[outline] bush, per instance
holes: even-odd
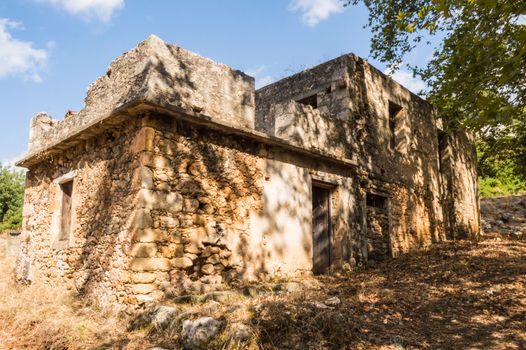
[[[20,229],[22,221],[22,212],[24,192],[24,180],[25,176],[23,172],[12,168],[3,166],[0,163],[0,232],[11,229]]]
[[[514,195],[519,194],[526,193],[526,181],[523,180],[516,176],[511,176],[503,178],[485,177],[479,177],[479,181],[480,195],[483,197],[490,197],[501,196]]]

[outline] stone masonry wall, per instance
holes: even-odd
[[[453,239],[478,237],[480,229],[479,192],[477,180],[476,159],[476,152],[473,137],[461,129],[446,134],[442,134],[440,149],[440,159],[442,186],[443,200],[444,209],[448,234],[448,238]]]
[[[349,54],[337,58],[320,65],[296,74],[264,87],[256,91],[256,129],[265,132],[270,135],[275,135],[275,116],[271,111],[272,106],[291,101],[297,101],[309,96],[316,94],[317,105],[320,112],[333,118],[348,122],[352,124],[354,115],[364,108],[360,100],[353,100],[349,97],[360,92],[356,90],[356,82],[350,81],[349,78],[356,68],[356,56]]]
[[[441,201],[437,133],[434,117],[435,112],[432,106],[371,66],[365,61],[352,55],[345,55],[289,77],[256,91],[256,124],[260,129],[277,136],[285,126],[285,136],[308,139],[313,136],[329,154],[340,154],[357,161],[357,173],[360,179],[361,199],[370,191],[378,191],[386,194],[390,199],[390,222],[391,250],[394,255],[444,239],[444,221]],[[322,143],[323,132],[318,137],[309,129],[320,123],[309,121],[307,128],[302,124],[303,120],[311,120],[313,115],[321,121],[320,116],[333,121],[344,136],[340,137],[330,137],[331,143]],[[286,113],[275,106],[301,105],[295,102],[316,93],[317,107],[303,106],[299,108],[288,108]],[[389,110],[390,103],[399,106],[401,110],[394,119],[394,130],[391,130]],[[312,116],[308,119],[303,116],[310,108]],[[363,235],[372,238],[364,228]]]
[[[116,59],[111,63],[106,73],[89,86],[83,109],[77,113],[68,113],[63,120],[54,120],[44,113],[38,115],[32,120],[29,147],[29,152],[33,155],[50,147],[60,141],[66,140],[79,132],[108,118],[116,111],[134,103],[147,103],[170,108],[176,108],[193,113],[199,113],[216,122],[238,128],[254,129],[255,98],[254,93],[254,78],[231,68],[195,54],[175,45],[169,45],[154,35],[150,37]]]
[[[438,153],[437,131],[434,118],[435,114],[433,107],[363,61],[362,78],[365,82],[365,94],[361,97],[368,106],[367,113],[358,127],[363,133],[362,149],[360,155],[362,171],[368,174],[369,182],[364,188],[367,192],[369,188],[388,193],[390,197],[392,250],[394,255],[419,247],[424,247],[434,242],[445,239],[445,231],[440,193],[440,175]],[[396,115],[394,134],[389,125],[389,102],[401,106],[401,111]],[[391,146],[394,137],[394,148]]]
[[[138,187],[138,225],[132,236],[129,292],[139,301],[220,288],[222,283],[234,283],[242,279],[259,279],[271,275],[287,275],[310,274],[312,267],[311,189],[312,179],[334,184],[332,199],[332,213],[334,266],[339,267],[348,262],[361,260],[360,223],[361,217],[355,182],[342,174],[350,174],[344,167],[330,166],[297,154],[287,152],[278,147],[264,145],[249,140],[191,125],[168,116],[152,115],[145,119],[140,133],[144,140],[137,156],[141,181],[133,184]]]
[[[22,240],[22,252],[18,266],[18,278],[39,282],[63,284],[78,293],[94,296],[103,305],[127,301],[127,292],[123,283],[127,277],[126,269],[128,264],[127,245],[135,219],[134,214],[136,193],[131,186],[134,162],[133,145],[139,126],[132,120],[119,130],[112,130],[83,142],[73,149],[68,149],[62,155],[45,160],[27,171]],[[60,187],[54,180],[74,171],[71,233],[67,240],[59,240],[55,216],[60,215],[61,192]]]
[[[32,168],[28,175],[24,217],[23,250],[18,277],[50,283],[63,283],[74,291],[92,296],[102,304],[138,304],[176,295],[212,290],[241,279],[259,279],[271,275],[287,275],[310,274],[312,267],[311,189],[312,179],[334,184],[331,206],[333,233],[333,259],[335,267],[362,260],[360,199],[355,181],[348,177],[346,167],[327,164],[300,154],[289,153],[280,148],[198,127],[168,116],[153,115],[138,118],[119,130],[108,131]],[[72,233],[67,242],[57,240],[55,218],[60,210],[60,185],[53,182],[74,171]]]
[[[139,169],[141,179],[138,190],[138,214],[141,218],[132,237],[131,256],[131,281],[136,283],[129,286],[131,292],[143,301],[149,297],[158,298],[157,292],[161,291],[166,295],[207,290],[214,285],[235,280],[242,275],[246,262],[242,260],[246,255],[250,212],[262,207],[262,179],[261,158],[251,155],[257,151],[252,143],[237,142],[230,137],[212,133],[203,135],[191,127],[172,118],[157,115],[146,118],[140,133],[145,135],[138,155]]]

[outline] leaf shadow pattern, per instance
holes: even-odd
[[[320,278],[324,287],[317,290],[306,290],[289,299],[282,299],[265,303],[257,307],[260,311],[252,318],[252,325],[260,335],[262,347],[272,349],[392,349],[523,349],[526,344],[524,329],[526,322],[525,262],[526,244],[519,242],[482,242],[478,243],[459,241],[448,243],[439,243],[428,252],[413,253],[387,262],[345,278],[326,277]],[[331,296],[338,296],[343,302],[335,308],[318,309],[314,304]]]

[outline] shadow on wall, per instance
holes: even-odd
[[[237,127],[254,128],[254,99],[253,80],[239,72],[230,70],[211,61],[194,55],[181,48],[163,43],[164,47],[151,53],[139,76],[144,81],[140,83],[131,85],[128,92],[123,95],[128,98],[133,98],[139,96],[145,96],[147,101],[162,106],[175,106],[207,116],[211,119],[216,119],[222,123]],[[134,91],[140,89],[144,91]]]
[[[480,228],[479,198],[478,196],[479,190],[477,184],[476,153],[475,149],[466,132],[462,130],[453,130],[447,134],[445,133],[441,134],[440,151],[440,163],[442,171],[443,200],[444,206],[447,209],[446,222],[448,229],[448,239],[454,239],[472,238],[478,235]]]
[[[424,102],[389,80],[371,67],[364,65],[365,96],[370,105],[366,123],[366,139],[363,150],[365,168],[372,172],[372,184],[377,188],[387,190],[392,195],[391,235],[394,250],[405,251],[414,246],[425,246],[444,239],[442,207],[440,200],[440,189],[438,161],[438,144],[433,109]],[[390,107],[395,104],[401,109],[395,110]]]
[[[243,253],[245,257],[243,274],[250,276],[264,274],[289,274],[309,272],[312,268],[312,222],[311,187],[310,176],[307,169],[275,160],[265,159],[263,195],[263,206],[262,211],[251,214],[250,227],[250,242]]]
[[[96,163],[98,177],[91,186],[91,193],[87,194],[91,200],[100,201],[98,206],[83,210],[79,217],[90,218],[94,222],[80,222],[82,231],[90,233],[82,247],[80,258],[73,268],[81,271],[75,279],[77,289],[81,294],[91,289],[103,288],[108,280],[117,281],[120,274],[126,274],[117,267],[126,263],[125,252],[129,250],[126,243],[132,234],[126,229],[135,218],[128,215],[133,212],[132,200],[123,201],[107,194],[113,193],[115,182],[120,183],[118,174],[129,173],[131,169],[120,169],[112,159]],[[142,78],[147,87],[140,83],[128,85],[128,91],[120,95],[126,98],[131,98],[147,91],[136,91],[136,89],[147,89],[148,95],[155,103],[181,107],[204,113],[210,112],[219,101],[209,101],[203,93],[203,83],[212,91],[222,91],[229,96],[239,96],[238,88],[235,84],[239,78],[234,79],[221,79],[221,86],[204,75],[193,72],[197,68],[191,66],[181,59],[177,48],[173,46],[166,46],[172,56],[169,62],[174,62],[174,66],[165,64],[167,58],[156,54],[150,57],[148,62],[137,76]],[[240,98],[243,103],[249,104],[253,98],[252,91],[244,91]],[[179,187],[183,188],[197,183],[185,178]],[[213,156],[207,158],[210,168],[219,168],[216,160],[212,160]],[[243,187],[238,183],[233,183],[233,192],[238,192],[236,187]],[[114,154],[117,159],[127,152],[121,148],[121,154]],[[184,196],[188,199],[193,199],[193,193]],[[241,173],[250,173],[241,167]],[[121,101],[119,106],[129,101]],[[120,226],[116,227],[116,217]],[[205,154],[211,150],[204,150]],[[103,147],[112,147],[102,144]]]
[[[120,139],[121,135],[111,134],[100,136],[94,141],[94,148],[99,148],[98,153],[101,157],[88,156],[88,160],[82,160],[70,167],[78,170],[79,175],[74,184],[76,191],[74,195],[80,196],[76,209],[77,225],[72,250],[66,253],[75,254],[77,250],[76,246],[80,245],[80,252],[71,267],[76,290],[80,295],[89,294],[96,295],[102,305],[107,305],[117,301],[116,296],[124,288],[120,283],[124,273],[123,269],[127,261],[126,254],[126,246],[131,234],[128,228],[134,212],[135,193],[132,189],[131,180],[133,158],[129,151],[130,143],[130,137],[126,138],[126,142]],[[70,257],[66,257],[66,263],[70,263]],[[132,128],[129,134],[133,134],[136,129]]]

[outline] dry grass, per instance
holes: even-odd
[[[126,321],[109,312],[105,312],[87,304],[82,303],[60,287],[34,284],[29,286],[18,286],[9,277],[11,273],[5,273],[9,268],[4,260],[0,260],[0,269],[5,272],[0,279],[1,296],[0,301],[0,321],[3,327],[0,333],[0,349],[51,349],[55,350],[68,349],[101,349],[110,348],[121,332],[125,331]],[[140,347],[139,342],[135,344]]]

